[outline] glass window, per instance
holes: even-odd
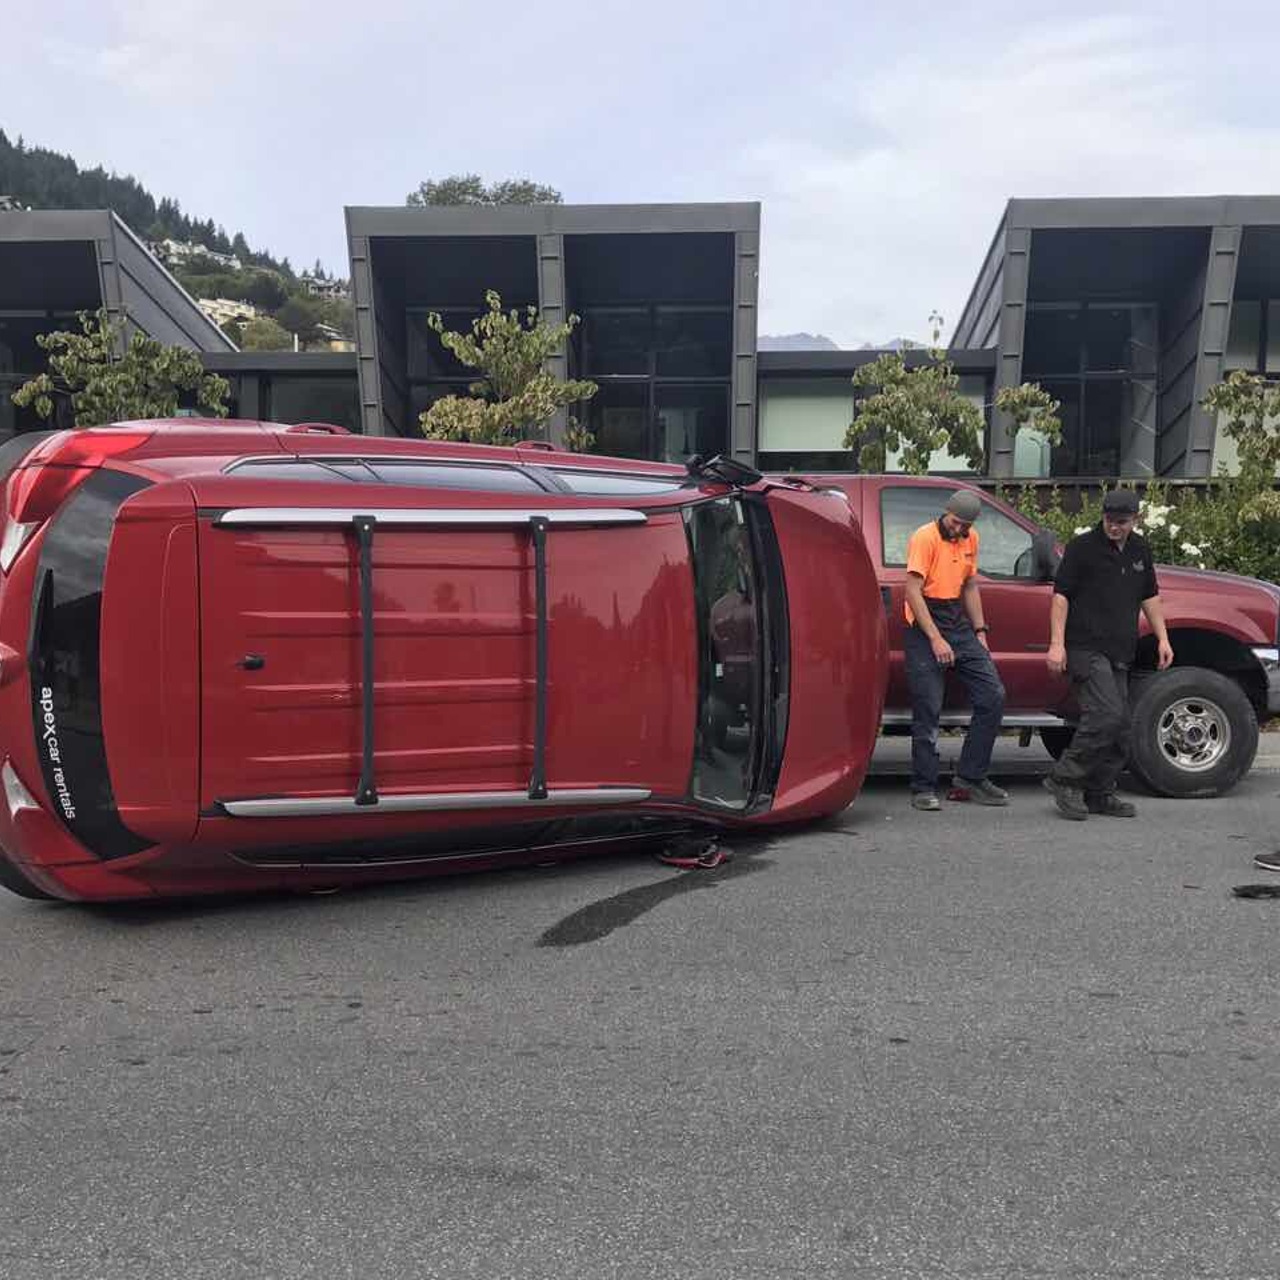
[[[1061,424],[1060,443],[1051,447],[1048,474],[1056,476],[1077,474],[1079,470],[1079,459],[1081,444],[1081,420],[1082,384],[1078,381],[1056,381],[1048,380],[1041,383],[1045,391],[1060,403],[1058,414]]]
[[[678,377],[729,377],[732,365],[732,334],[729,310],[692,310],[660,308],[657,313],[655,339],[656,371],[659,376]]]
[[[458,465],[368,458],[368,464],[384,483],[427,488],[514,493],[543,493],[542,489],[527,473],[511,467]]]
[[[1255,300],[1235,299],[1231,307],[1227,345],[1223,370],[1257,371],[1261,336],[1262,303]]]
[[[1024,375],[1029,378],[1057,374],[1074,374],[1079,371],[1082,336],[1082,312],[1078,309],[1032,307],[1027,315],[1023,362]]]
[[[0,375],[11,374],[31,375],[45,370],[47,366],[47,353],[40,348],[36,340],[38,335],[64,329],[79,332],[79,324],[73,319],[57,319],[44,315],[34,317],[22,316],[0,317]]]
[[[587,470],[554,469],[553,474],[576,494],[591,495],[647,495],[671,493],[682,487],[682,481],[678,478],[668,478],[636,476]]]
[[[597,392],[587,403],[587,419],[595,440],[595,452],[618,457],[645,458],[650,457],[649,407],[649,386],[647,382],[637,383],[601,383]]]
[[[272,421],[285,423],[324,422],[342,426],[356,433],[360,428],[359,393],[355,375],[331,377],[295,377],[274,373],[268,384],[265,417]]]
[[[648,309],[601,309],[588,311],[583,320],[584,366],[586,375],[643,375],[649,372],[651,336],[651,318]]]
[[[683,462],[695,454],[713,455],[726,452],[729,446],[728,427],[728,388],[723,385],[699,386],[659,384],[656,389],[655,400],[658,437],[658,455],[663,461]]]
[[[1081,475],[1111,476],[1119,474],[1120,450],[1124,421],[1126,383],[1121,380],[1087,381],[1084,391],[1084,448],[1080,459]]]
[[[983,501],[981,517],[975,526],[979,536],[979,569],[982,574],[995,577],[1031,577],[1033,573],[1032,533],[990,503]]]
[[[943,511],[949,491],[939,487],[918,485],[886,487],[881,490],[881,530],[883,563],[887,566],[905,566],[907,561],[907,546],[910,536],[923,525],[937,519]]]
[[[693,795],[697,800],[743,809],[751,797],[760,715],[761,663],[755,567],[742,503],[734,497],[693,506],[686,515],[693,562],[696,606],[699,624],[699,687],[701,707],[693,779]]]
[[[407,367],[410,379],[459,378],[473,378],[477,376],[474,370],[463,364],[442,343],[440,337],[427,324],[428,310],[411,309],[406,314]],[[472,321],[481,313],[469,309],[440,311],[441,318],[447,331],[470,333]]]
[[[779,378],[763,381],[760,390],[760,452],[787,454],[807,453],[833,454],[844,449],[844,437],[853,418],[854,392],[850,377],[844,375],[826,378]],[[838,469],[847,470],[855,466],[856,458],[851,454]]]

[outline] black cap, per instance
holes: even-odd
[[[1127,489],[1113,489],[1104,496],[1102,507],[1103,512],[1111,514],[1137,516],[1139,508],[1138,496],[1135,491]]]

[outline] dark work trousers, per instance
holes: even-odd
[[[972,716],[959,761],[957,776],[974,783],[986,777],[1002,718],[1005,692],[991,656],[978,638],[967,618],[953,624],[934,617],[943,638],[951,645],[955,655],[954,671],[965,687],[972,705]],[[940,766],[937,744],[940,715],[944,699],[946,671],[935,659],[928,636],[915,625],[908,625],[904,632],[905,667],[912,703],[912,792],[930,792],[936,790]]]
[[[1131,719],[1128,696],[1129,669],[1126,665],[1113,663],[1106,655],[1086,649],[1068,649],[1067,668],[1080,709],[1080,721],[1070,744],[1051,774],[1059,784],[1082,790],[1088,797],[1104,795],[1115,789],[1117,779],[1128,759],[1131,737]]]

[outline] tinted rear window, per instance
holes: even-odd
[[[139,477],[104,469],[91,474],[56,516],[41,548],[35,586],[30,662],[33,721],[43,775],[54,813],[81,844],[102,858],[125,857],[151,844],[123,825],[113,796],[103,735],[100,658],[100,622],[105,565],[117,513],[126,498],[151,483]]]

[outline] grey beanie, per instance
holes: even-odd
[[[958,490],[953,493],[946,504],[946,510],[960,520],[971,523],[977,520],[981,512],[981,504],[977,495],[969,490]]]

